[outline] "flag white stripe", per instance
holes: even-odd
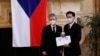
[[[13,47],[30,47],[30,19],[29,18],[24,11],[20,5],[17,1],[18,0],[11,0],[12,14],[12,21],[13,35],[13,42],[12,40]]]

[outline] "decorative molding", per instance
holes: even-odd
[[[10,4],[8,3],[0,3],[0,28],[12,27],[11,26],[11,14],[10,16],[11,11]]]
[[[1,5],[0,7],[0,17],[1,17]],[[0,19],[1,19],[1,18],[0,18]]]

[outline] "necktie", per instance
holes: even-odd
[[[70,25],[68,23],[68,31],[70,31]]]
[[[53,31],[55,34],[55,27],[53,27]]]

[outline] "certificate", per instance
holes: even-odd
[[[64,46],[62,45],[67,44],[71,43],[71,41],[70,36],[67,36],[63,37],[56,37],[56,45],[59,46]]]

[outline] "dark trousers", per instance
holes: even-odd
[[[51,51],[47,51],[47,56],[61,56],[60,52],[59,51],[55,51],[53,50]]]
[[[61,52],[57,50],[47,50],[46,53],[47,51],[47,55],[45,56],[61,56],[63,55],[59,53]],[[43,56],[43,55],[42,54],[42,56]]]
[[[68,51],[64,51],[64,56],[80,56],[80,54],[76,53],[78,52]]]

